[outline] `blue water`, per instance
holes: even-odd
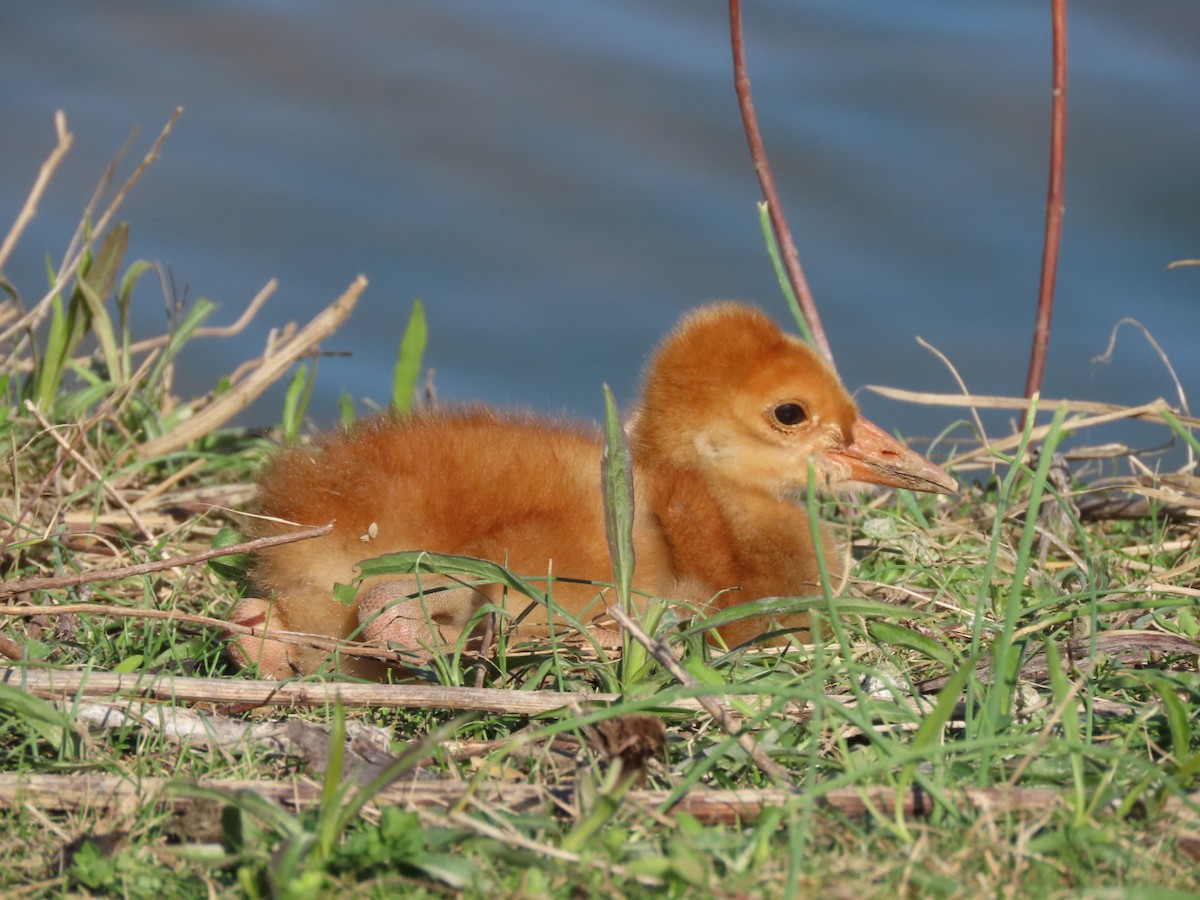
[[[644,354],[681,312],[708,299],[742,296],[787,316],[761,242],[754,203],[759,199],[731,86],[725,3],[690,0],[555,4],[517,0],[395,3],[8,0],[0,16],[0,222],[10,222],[53,143],[53,110],[65,109],[76,144],[6,274],[29,302],[42,295],[45,253],[60,257],[98,176],[135,125],[138,156],[178,104],[186,110],[163,155],[123,209],[134,230],[130,255],[168,265],[180,292],[220,301],[219,323],[231,322],[269,277],[282,283],[261,317],[241,339],[210,342],[183,357],[177,379],[182,392],[199,393],[262,347],[269,327],[314,315],[362,271],[372,283],[349,325],[324,348],[353,355],[324,358],[312,414],[318,425],[332,422],[339,393],[386,402],[400,330],[413,297],[423,297],[430,318],[430,363],[441,399],[477,399],[596,417],[605,381],[629,404]],[[942,349],[974,392],[1019,395],[1024,385],[1040,265],[1049,117],[1049,11],[1044,1],[995,4],[760,1],[747,5],[747,49],[758,114],[800,252],[846,383],[953,392],[954,381],[916,336]],[[1071,5],[1067,215],[1045,394],[1132,404],[1175,393],[1167,371],[1138,333],[1124,331],[1111,365],[1093,363],[1120,318],[1135,316],[1153,333],[1192,392],[1200,385],[1200,267],[1166,269],[1171,260],[1200,257],[1200,11],[1194,0],[1132,4],[1111,0]],[[911,434],[936,432],[962,412],[893,403],[865,393],[859,397],[871,417]],[[139,292],[138,331],[158,335],[166,324],[161,290],[148,278]],[[246,421],[277,421],[279,390],[250,412]],[[1155,444],[1166,432],[1151,429],[1129,440]]]

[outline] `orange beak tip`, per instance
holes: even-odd
[[[845,471],[844,480],[932,493],[955,494],[959,488],[957,481],[941,468],[923,456],[909,449],[865,418],[859,417],[854,425],[854,441],[848,446],[826,454]]]

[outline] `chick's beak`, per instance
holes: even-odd
[[[956,480],[935,464],[904,446],[870,421],[860,416],[854,424],[854,442],[840,449],[824,451],[827,457],[847,470],[846,480],[933,493],[955,494],[959,488]]]

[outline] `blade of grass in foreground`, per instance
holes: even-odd
[[[1062,424],[1066,415],[1065,407],[1060,407],[1055,414],[1040,453],[1038,464],[1032,479],[1025,521],[1020,539],[1010,588],[1004,604],[1002,625],[992,644],[992,676],[984,694],[983,708],[974,734],[983,737],[998,734],[1006,728],[1011,715],[1023,645],[1014,640],[1025,594],[1025,578],[1028,571],[1043,498],[1046,493],[1048,475],[1055,450],[1063,437]],[[981,784],[991,778],[991,759],[986,753],[978,771]],[[997,510],[997,527],[992,540],[998,541],[999,524],[1003,508]],[[1010,495],[1013,480],[1011,474],[1006,480],[1006,494]],[[1032,401],[1026,431],[1027,436],[1035,405]],[[1019,470],[1019,454],[1014,461],[1013,471]],[[987,587],[986,583],[980,587],[981,594]],[[993,558],[997,549],[992,547]]]
[[[427,325],[422,302],[418,297],[413,303],[412,310],[402,338],[394,373],[392,397],[392,409],[399,413],[407,413],[412,407],[423,356],[427,343]]]
[[[976,659],[968,659],[957,670],[939,693],[933,709],[926,714],[914,735],[911,746],[914,751],[923,751],[935,748],[957,705],[959,697],[969,676],[975,671]],[[908,790],[917,774],[917,767],[920,761],[914,759],[904,765],[897,783],[897,796]],[[908,830],[903,818],[902,804],[897,801],[894,825],[904,834],[908,836]]]
[[[767,201],[761,201],[757,205],[764,242],[781,290],[805,342],[810,345],[814,345],[814,338],[809,324],[804,316],[782,260],[778,244],[770,217],[770,209]]]
[[[1173,413],[1168,410],[1162,410],[1161,415],[1171,428],[1188,446],[1192,453],[1200,455],[1200,444],[1190,429],[1184,427]]]
[[[603,386],[605,409],[604,435],[601,468],[605,529],[618,605],[630,616],[636,618],[638,614],[632,603],[632,580],[636,563],[633,539],[634,508],[635,504],[632,461],[627,439],[611,389],[607,384]],[[626,690],[647,675],[651,664],[650,656],[644,647],[626,633],[622,637],[621,683]],[[643,620],[642,625],[651,635],[657,626],[659,615],[653,615],[655,621]]]
[[[418,550],[386,554],[362,561],[358,566],[360,580],[378,576],[401,574],[438,574],[459,576],[476,579],[482,582],[502,584],[540,603],[546,603],[545,593],[536,588],[528,581],[493,562],[466,556],[436,553]]]
[[[116,283],[117,274],[127,246],[129,229],[126,223],[118,223],[105,237],[86,273],[81,274],[76,281],[76,288],[88,309],[89,327],[98,344],[108,370],[108,378],[118,385],[128,382],[128,369],[127,358],[118,347],[116,331],[105,307],[107,298]]]
[[[1062,736],[1066,744],[1070,759],[1073,793],[1074,822],[1078,826],[1083,826],[1089,817],[1086,800],[1086,788],[1083,751],[1084,739],[1076,698],[1076,692],[1063,666],[1061,656],[1054,640],[1048,638],[1045,643],[1049,677],[1056,707],[1061,713]]]

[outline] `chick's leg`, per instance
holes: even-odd
[[[415,661],[428,661],[435,652],[454,646],[476,613],[489,599],[483,592],[445,577],[435,576],[396,578],[376,584],[365,591],[359,598],[357,605],[362,641],[393,645],[410,654]]]
[[[272,634],[291,632],[327,639],[351,639],[357,623],[356,610],[322,597],[307,596],[300,598],[305,602],[296,602],[297,598],[272,601],[255,598],[244,599],[234,608],[229,618],[232,623],[261,629],[254,635],[234,634],[226,649],[234,663],[242,668],[255,666],[259,677],[277,680],[324,672],[336,672],[370,681],[383,681],[388,668],[376,659],[344,653],[332,660],[329,651],[297,642],[272,639]]]
[[[226,650],[238,668],[256,667],[260,676],[265,678],[284,679],[302,673],[301,660],[293,658],[288,643],[268,638],[269,631],[289,631],[282,615],[270,601],[257,598],[247,598],[238,603],[229,615],[229,620],[234,624],[263,629],[262,633],[253,635],[245,634],[234,634]]]

